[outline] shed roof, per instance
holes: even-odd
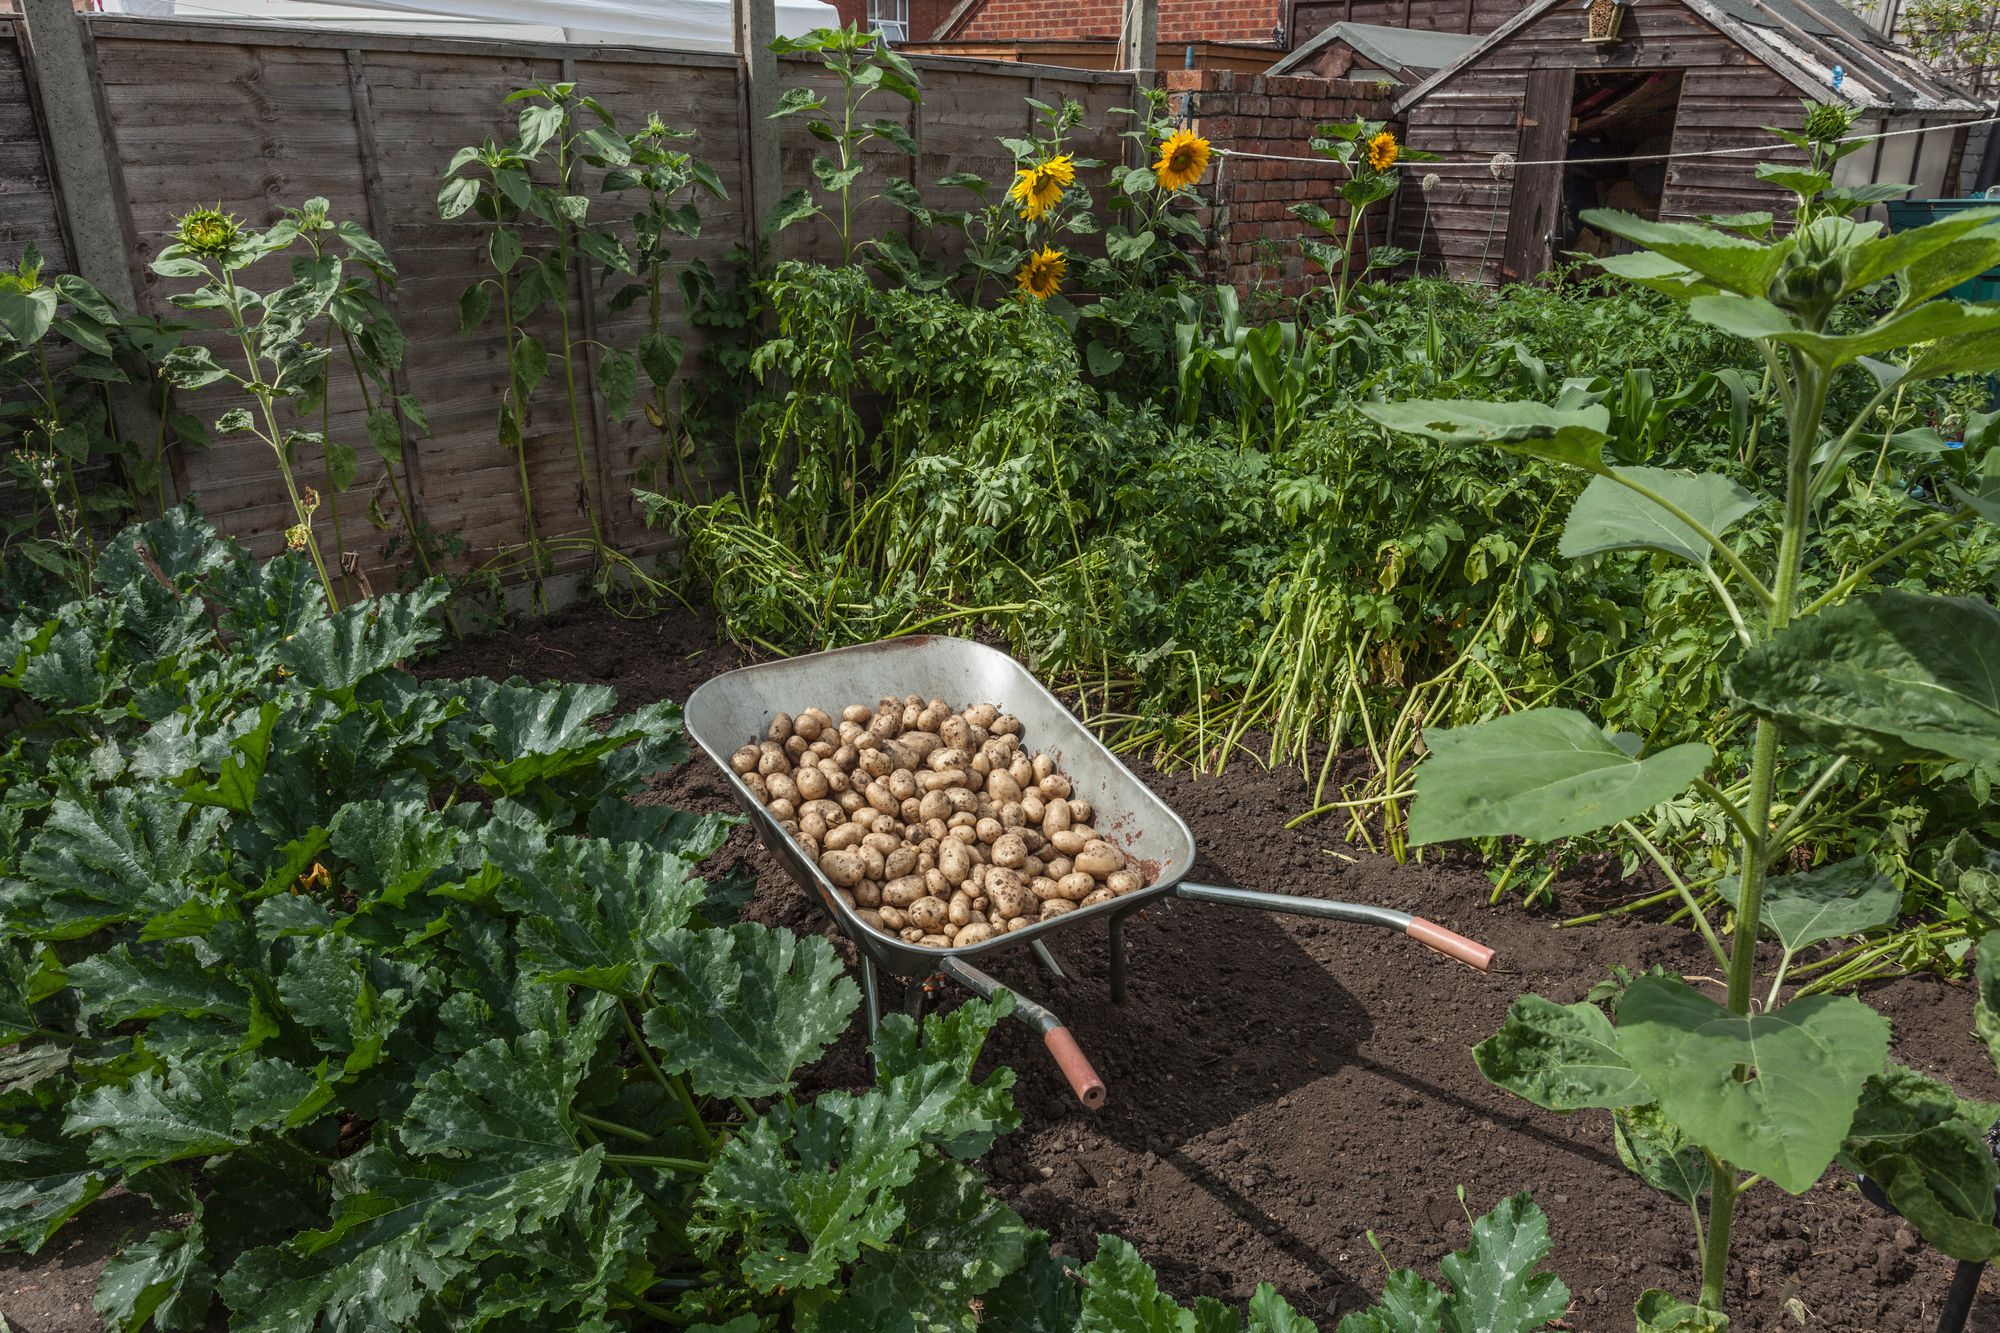
[[[1343,41],[1370,62],[1390,71],[1408,71],[1425,75],[1448,66],[1480,44],[1479,36],[1351,22],[1336,22],[1271,66],[1269,74],[1286,74],[1330,44]]]
[[[1947,120],[1969,117],[1991,109],[1970,94],[1930,73],[1905,47],[1867,25],[1836,0],[1682,0],[1692,10],[1812,99],[1839,102],[1889,117],[1934,116]],[[1400,114],[1522,28],[1562,5],[1580,5],[1588,0],[1536,0],[1476,45],[1398,100],[1395,109]],[[1833,86],[1832,70],[1837,66],[1844,72],[1839,89]]]

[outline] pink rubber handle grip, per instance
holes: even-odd
[[[1044,1034],[1045,1045],[1066,1078],[1075,1095],[1085,1108],[1095,1111],[1103,1107],[1107,1094],[1105,1084],[1066,1027],[1056,1027]]]
[[[1462,962],[1482,972],[1489,972],[1496,951],[1421,917],[1412,917],[1406,931],[1408,936],[1429,948]]]

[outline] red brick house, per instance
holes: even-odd
[[[1220,44],[1286,52],[1337,22],[1360,22],[1442,32],[1485,34],[1520,10],[1523,0],[1160,0],[1158,29],[1161,46],[1177,53],[1187,45]],[[1120,28],[1122,0],[835,0],[843,21],[868,26],[899,24],[901,41],[920,44],[947,43],[978,47],[1115,42]]]

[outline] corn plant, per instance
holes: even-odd
[[[1212,387],[1235,406],[1238,449],[1248,451],[1254,438],[1275,449],[1291,441],[1320,397],[1311,372],[1312,352],[1301,344],[1298,327],[1288,320],[1254,324],[1242,317],[1234,288],[1226,285],[1213,289],[1220,324],[1212,331],[1204,329],[1199,304],[1184,296],[1182,309],[1190,318],[1174,326],[1181,423],[1192,426],[1203,413]]]
[[[1901,895],[1864,857],[1781,874],[1777,854],[1845,767],[1993,761],[2000,753],[2000,615],[1989,602],[1885,587],[1905,557],[1965,523],[2000,522],[2000,448],[1930,502],[1912,497],[1903,535],[1849,566],[1809,570],[1803,554],[1857,458],[1874,408],[1907,386],[2000,368],[2000,307],[1964,304],[1939,294],[2000,261],[2000,208],[1973,211],[1896,235],[1851,215],[1884,191],[1830,188],[1847,120],[1821,107],[1793,140],[1807,164],[1760,171],[1798,196],[1798,225],[1780,235],[1768,214],[1697,226],[1596,210],[1589,222],[1642,248],[1603,267],[1687,303],[1691,317],[1754,344],[1783,402],[1788,433],[1768,486],[1755,491],[1728,476],[1612,462],[1610,414],[1604,405],[1415,401],[1364,408],[1391,430],[1558,463],[1590,478],[1568,513],[1559,550],[1568,558],[1639,549],[1698,570],[1738,640],[1726,691],[1750,729],[1747,776],[1718,771],[1711,746],[1697,740],[1654,750],[1571,709],[1536,708],[1465,727],[1429,730],[1408,831],[1416,844],[1511,835],[1544,841],[1615,827],[1637,842],[1680,896],[1727,983],[1720,1001],[1678,975],[1621,976],[1577,1004],[1524,995],[1475,1057],[1488,1079],[1552,1111],[1610,1110],[1621,1156],[1643,1178],[1688,1206],[1702,1260],[1697,1304],[1650,1291],[1640,1305],[1641,1328],[1721,1329],[1732,1225],[1739,1197],[1761,1182],[1802,1194],[1836,1161],[1870,1176],[1935,1246],[1961,1259],[2000,1255],[1992,1213],[1995,1164],[1975,1143],[1994,1113],[1957,1105],[1948,1089],[1887,1061],[1890,1024],[1857,997],[1786,992],[1803,950],[1894,923]],[[1691,788],[1719,812],[1733,838],[1728,945],[1673,863],[1634,822]],[[1868,386],[1868,407],[1844,421],[1827,415],[1830,392],[1842,378]],[[1781,946],[1775,967],[1757,974],[1757,944],[1767,931]],[[1835,310],[1866,296],[1880,304],[1834,328]],[[1795,767],[1812,775],[1782,804],[1780,774]]]

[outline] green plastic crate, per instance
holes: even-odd
[[[1963,198],[1904,199],[1887,202],[1889,225],[1892,231],[1908,230],[1928,224],[1952,213],[1974,208],[2000,205],[2000,200],[1977,197]],[[1974,302],[2000,301],[2000,268],[1995,268],[1951,288],[1948,294],[1955,299]]]

